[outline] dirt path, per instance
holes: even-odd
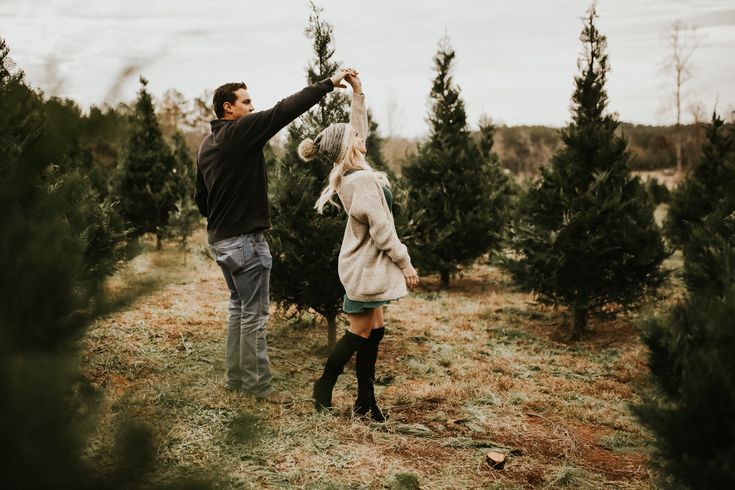
[[[535,488],[548,485],[581,488],[649,488],[651,479],[646,466],[647,435],[626,408],[636,397],[633,384],[646,378],[645,351],[630,324],[624,319],[594,324],[591,338],[573,346],[564,342],[563,314],[534,305],[529,296],[513,292],[505,276],[492,267],[478,266],[453,284],[451,291],[439,291],[436,279],[427,279],[423,290],[387,308],[387,332],[379,358],[377,394],[392,416],[386,425],[367,424],[348,415],[356,384],[351,364],[336,386],[335,403],[342,410],[338,417],[315,413],[309,399],[311,383],[321,370],[326,332],[324,325],[290,321],[274,310],[268,339],[276,386],[300,400],[290,409],[260,404],[250,398],[228,393],[222,388],[226,305],[225,289],[216,266],[200,253],[190,257],[185,268],[177,251],[144,254],[110,289],[119,291],[156,273],[166,285],[134,301],[127,309],[99,321],[89,333],[83,363],[85,374],[103,393],[98,428],[88,456],[98,464],[107,464],[115,424],[129,413],[150,424],[156,434],[158,465],[154,479],[162,482],[185,475],[215,478],[224,488],[386,488],[409,488],[416,479],[422,488]],[[484,463],[484,455],[492,449],[509,455],[504,470],[493,470]]]

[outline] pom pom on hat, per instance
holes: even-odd
[[[310,138],[305,138],[298,146],[297,151],[298,155],[303,161],[307,162],[313,160],[317,155],[319,151],[317,146],[314,141]]]

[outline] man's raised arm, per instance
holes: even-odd
[[[355,72],[351,69],[342,69],[333,76],[306,87],[300,91],[279,101],[275,106],[267,110],[252,113],[239,119],[235,123],[235,138],[252,142],[253,146],[262,146],[283,128],[310,108],[336,87],[343,88],[342,80],[347,75]]]

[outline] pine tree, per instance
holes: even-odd
[[[652,462],[675,483],[672,487],[719,489],[735,487],[735,358],[733,352],[735,342],[735,235],[731,235],[729,240],[718,239],[720,247],[712,249],[712,259],[719,267],[717,286],[700,288],[691,292],[686,303],[676,306],[671,314],[649,320],[644,326],[644,340],[650,351],[649,362],[653,383],[640,404],[634,407],[635,413],[654,436],[655,446]]]
[[[715,113],[703,147],[702,157],[687,179],[673,195],[667,227],[673,242],[682,247],[684,258],[684,278],[688,290],[687,301],[675,308],[671,314],[649,320],[644,328],[644,339],[650,350],[649,362],[653,384],[634,411],[655,436],[654,464],[677,485],[692,488],[730,488],[735,484],[735,358],[731,355],[735,344],[735,325],[732,320],[735,315],[735,198],[732,193],[735,177],[733,138]]]
[[[177,196],[175,174],[176,160],[170,149],[164,140],[156,117],[152,99],[146,88],[148,82],[141,77],[141,86],[131,123],[132,127],[125,157],[118,174],[117,191],[124,216],[129,220],[137,236],[147,233],[156,233],[156,249],[160,250],[163,236],[171,213],[175,208]]]
[[[87,167],[89,177],[96,191],[104,198],[110,201],[115,200],[113,185],[118,166],[125,149],[130,129],[129,107],[123,104],[113,107],[105,107],[104,110],[93,106],[84,117],[83,133],[81,137],[83,158],[88,159]]]
[[[451,74],[456,54],[445,38],[441,43],[434,59],[436,74],[430,96],[434,103],[429,117],[430,127],[429,141],[419,146],[417,154],[408,158],[403,167],[403,174],[408,190],[407,214],[413,225],[413,236],[411,242],[412,260],[423,273],[439,272],[443,287],[448,287],[450,277],[462,266],[470,264],[486,251],[499,247],[502,229],[506,219],[510,192],[507,178],[495,161],[474,142],[468,127],[464,104]]]
[[[100,207],[99,197],[81,171],[74,170],[66,148],[59,144],[57,123],[45,113],[42,95],[25,84],[23,72],[14,72],[5,41],[0,38],[0,206],[4,210],[0,223],[0,384],[0,432],[3,438],[3,456],[0,460],[0,488],[131,488],[137,484],[146,459],[137,459],[141,464],[133,474],[121,474],[116,478],[88,466],[82,456],[84,442],[90,428],[88,416],[94,404],[93,390],[79,373],[79,339],[98,311],[102,280],[114,270],[115,256],[103,234],[110,224],[104,207]],[[152,455],[152,444],[139,444],[136,451]]]
[[[542,302],[562,305],[572,310],[574,321],[573,338],[578,339],[584,331],[590,314],[606,310],[612,312],[634,307],[659,286],[665,276],[659,266],[667,254],[653,216],[653,206],[639,180],[632,176],[629,168],[630,156],[625,140],[614,133],[619,123],[614,114],[606,114],[607,98],[605,84],[608,67],[605,37],[595,28],[596,8],[594,3],[588,11],[580,39],[584,45],[584,54],[579,63],[581,72],[575,79],[576,88],[572,100],[572,120],[561,132],[563,147],[553,156],[550,166],[542,169],[540,180],[521,198],[518,216],[514,221],[512,245],[515,255],[506,262],[519,285],[535,292]]]
[[[167,229],[168,234],[178,239],[181,247],[184,251],[184,264],[186,264],[186,254],[188,250],[188,239],[200,221],[200,215],[193,197],[195,181],[195,165],[188,148],[183,134],[177,130],[173,135],[173,153],[176,163],[174,170],[173,187],[176,197],[175,206],[170,215]]]
[[[388,166],[385,160],[382,150],[384,139],[379,131],[379,124],[375,121],[372,110],[368,109],[367,112],[369,137],[365,143],[370,162],[371,167],[376,170],[387,173],[390,182],[395,182],[395,173]]]
[[[50,190],[55,198],[66,199],[61,195],[69,192],[68,198],[76,200],[77,207],[67,210],[66,219],[86,242],[85,255],[88,275],[97,275],[102,279],[116,270],[120,262],[134,253],[128,239],[129,231],[118,206],[107,194],[107,180],[110,172],[97,161],[97,155],[90,146],[90,139],[103,140],[104,136],[99,128],[91,127],[87,116],[83,115],[78,105],[70,99],[51,98],[47,100],[39,100],[43,109],[45,145],[56,155],[53,167],[49,168],[47,177],[56,183]]]
[[[735,180],[735,138],[732,132],[727,130],[722,119],[714,112],[710,126],[706,130],[706,140],[702,148],[702,154],[699,160],[686,179],[670,197],[671,201],[667,219],[665,223],[666,233],[672,244],[679,248],[683,247],[691,237],[691,226],[716,209],[723,198],[730,194]]]
[[[336,319],[341,308],[344,291],[338,278],[337,262],[346,220],[342,211],[331,206],[326,207],[323,215],[317,214],[313,206],[326,182],[333,163],[324,158],[318,158],[306,164],[297,156],[297,146],[305,137],[313,138],[330,124],[348,121],[349,98],[344,92],[333,91],[289,127],[284,157],[278,162],[276,170],[271,177],[273,227],[270,236],[273,264],[271,276],[271,289],[274,299],[285,307],[293,305],[300,311],[312,309],[325,318],[328,326],[328,343],[330,350],[336,341]],[[312,40],[314,57],[310,62],[307,71],[307,83],[311,84],[332,76],[340,66],[334,59],[333,27],[321,18],[322,10],[313,4],[306,33],[307,37]],[[372,145],[368,137],[367,147]]]
[[[687,287],[692,291],[702,288],[714,288],[714,294],[721,293],[726,285],[720,281],[720,269],[715,256],[721,242],[735,236],[735,147],[735,135],[732,129],[725,126],[724,122],[717,114],[713,114],[712,121],[706,131],[706,139],[702,149],[702,156],[687,178],[672,195],[667,219],[665,223],[667,234],[673,244],[683,251],[685,262],[683,274]]]

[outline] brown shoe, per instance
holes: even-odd
[[[294,399],[275,391],[274,391],[262,396],[258,396],[255,398],[259,401],[263,401],[269,403],[283,405],[290,405],[294,403]]]
[[[236,393],[240,391],[240,386],[238,385],[232,385],[225,382],[223,385],[224,389],[231,392],[236,392]]]

